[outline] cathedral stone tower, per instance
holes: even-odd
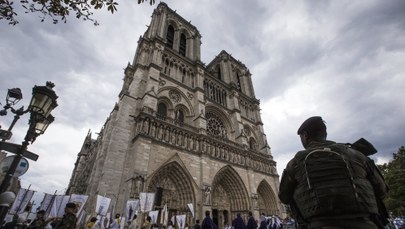
[[[166,203],[171,216],[185,213],[190,226],[195,219],[202,219],[206,210],[211,211],[214,220],[221,229],[240,212],[245,218],[250,210],[257,216],[262,212],[268,215],[281,214],[281,205],[277,198],[279,179],[274,161],[264,132],[260,114],[259,100],[255,96],[250,72],[245,65],[224,51],[207,65],[201,62],[200,57],[201,36],[198,30],[164,3],[160,3],[153,13],[151,23],[144,35],[140,38],[133,62],[126,67],[123,85],[119,99],[96,139],[92,139],[90,131],[79,153],[68,189],[68,193],[90,195],[86,208],[89,214],[95,212],[96,194],[111,198],[112,204],[111,211],[124,214],[127,199],[138,198],[140,192],[156,192],[155,208],[160,210]],[[193,204],[196,213],[194,220],[187,206],[189,202]]]

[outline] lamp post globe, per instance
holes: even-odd
[[[37,117],[38,120],[38,118],[42,119],[46,119],[48,116],[57,105],[57,104],[56,100],[58,97],[52,88],[55,87],[53,83],[48,81],[47,83],[46,81],[46,86],[34,86],[31,100],[28,109],[31,113],[41,117]]]
[[[8,91],[6,99],[6,104],[14,105],[20,101],[23,98],[22,93],[20,88],[11,88],[13,89],[8,89]]]

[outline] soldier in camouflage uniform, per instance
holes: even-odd
[[[63,217],[60,221],[61,222],[56,223],[55,227],[52,228],[55,229],[75,229],[77,220],[76,217],[77,208],[75,203],[67,203],[65,209],[65,213]]]
[[[312,228],[346,228],[369,229],[384,228],[379,221],[379,211],[377,202],[386,196],[388,191],[383,179],[367,157],[360,152],[347,145],[326,140],[327,135],[326,126],[321,117],[315,116],[306,120],[297,131],[305,150],[298,152],[292,160],[288,163],[280,181],[279,196],[282,203],[290,205],[292,212],[298,220]]]
[[[45,215],[45,211],[43,210],[39,210],[36,215],[36,219],[28,226],[28,229],[44,229],[46,227],[47,223],[44,217]]]

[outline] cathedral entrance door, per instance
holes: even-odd
[[[218,210],[217,209],[213,209],[212,212],[213,221],[218,227],[219,229],[220,227],[220,225],[218,223]]]
[[[219,227],[217,228],[221,229],[225,228],[226,225],[230,225],[229,211],[227,210],[222,210],[214,209],[212,210],[212,214],[213,222]]]

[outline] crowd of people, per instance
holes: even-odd
[[[253,215],[252,212],[249,212],[249,217],[246,226],[240,214],[238,213],[236,218],[232,221],[232,225],[226,225],[225,229],[280,229],[285,228],[286,221],[282,220],[280,217],[275,215],[271,216],[266,216],[263,212],[261,215],[259,219],[260,220],[256,220]]]
[[[0,229],[75,229],[77,224],[77,220],[76,215],[77,208],[75,203],[67,203],[64,210],[65,214],[62,218],[53,218],[45,219],[45,210],[40,210],[36,213],[36,217],[33,221],[28,220],[24,220],[20,218],[18,214],[13,215],[13,217],[11,221],[3,224]]]
[[[176,223],[169,219],[167,225],[156,224],[152,222],[151,216],[146,216],[142,223],[140,223],[136,214],[132,219],[124,223],[124,228],[131,229],[175,229],[173,228],[182,229],[218,229],[218,226],[214,222],[210,215],[210,211],[206,211],[205,216],[201,224],[199,219],[195,220],[195,224],[191,227],[185,222],[184,227],[180,228]],[[232,222],[232,224],[225,224],[223,229],[277,229],[288,228],[284,226],[288,224],[289,220],[283,220],[277,216],[265,216],[263,212],[259,220],[256,220],[251,212],[249,212],[249,216],[246,224],[239,213],[237,216]],[[92,217],[87,223],[85,229],[102,229],[101,224],[96,217]],[[119,229],[121,224],[121,219],[120,214],[116,214],[114,219],[111,222],[107,228],[112,229]]]
[[[290,220],[288,219],[283,220],[278,216],[275,215],[271,216],[266,216],[263,212],[260,217],[259,220],[255,219],[252,212],[248,212],[248,219],[246,223],[239,212],[234,220],[233,219],[231,224],[225,224],[223,229],[279,229],[286,228],[285,226],[289,224]],[[210,217],[210,213],[208,210],[202,224],[202,229],[218,229],[217,225],[214,223]],[[194,229],[201,229],[198,227],[194,226]]]

